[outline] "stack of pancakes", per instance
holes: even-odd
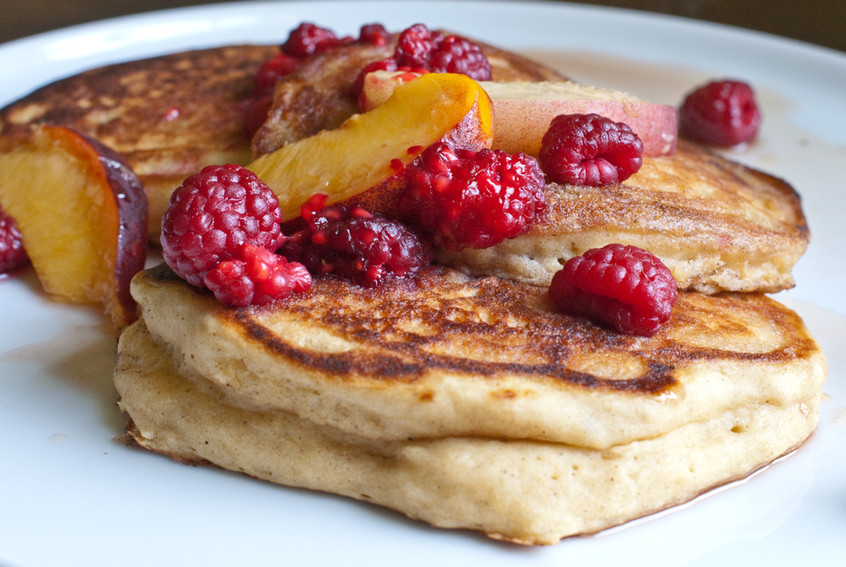
[[[189,463],[210,463],[284,485],[327,491],[382,505],[437,526],[475,530],[496,538],[526,544],[550,544],[570,535],[594,532],[685,502],[709,489],[747,475],[800,445],[816,427],[826,364],[822,353],[797,314],[762,294],[792,286],[791,268],[807,247],[809,233],[798,196],[787,183],[683,142],[673,157],[645,158],[643,169],[623,184],[600,188],[549,185],[549,219],[525,235],[488,250],[440,253],[439,263],[416,277],[367,290],[330,277],[319,277],[311,290],[263,307],[228,308],[176,277],[165,265],[137,275],[131,287],[143,317],[122,334],[114,378],[132,437],[142,446]],[[108,136],[150,180],[201,166],[197,161],[247,161],[250,150],[260,153],[336,124],[355,109],[342,97],[364,53],[353,48],[326,54],[279,84],[267,122],[251,142],[235,129],[236,113],[218,116],[216,98],[234,108],[249,95],[248,82],[268,48],[225,47],[233,58],[219,71],[234,74],[224,85],[211,78],[177,87],[163,78],[212,55],[213,49],[99,69],[46,87],[0,112],[5,131],[40,121],[61,121]],[[650,338],[628,336],[554,310],[543,287],[566,258],[611,241],[637,245],[655,252],[672,270],[682,290],[671,320]],[[146,135],[140,135],[121,100],[91,97],[99,84],[130,84],[141,75],[152,93],[181,90],[181,116],[192,116],[191,104],[212,113],[218,122],[185,121],[183,130],[159,137],[180,121],[141,121]],[[518,56],[485,45],[499,79],[543,80],[557,75]],[[168,115],[173,98],[147,95],[151,116]],[[147,187],[151,200],[161,200],[161,191]]]
[[[187,462],[210,463],[284,485],[327,491],[382,505],[440,527],[476,529],[492,537],[527,544],[551,544],[568,535],[594,532],[689,500],[708,489],[746,475],[800,445],[816,426],[825,365],[821,352],[797,315],[764,295],[682,293],[670,322],[651,338],[625,336],[553,310],[542,287],[500,278],[475,278],[447,268],[432,268],[416,279],[368,290],[330,278],[318,278],[311,290],[268,307],[226,308],[159,266],[134,279],[132,292],[143,308],[143,318],[122,335],[115,379],[123,410],[131,417],[129,432],[143,446]]]

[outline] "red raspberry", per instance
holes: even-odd
[[[206,274],[204,280],[206,287],[212,291],[217,299],[224,304],[239,307],[250,305],[262,305],[277,299],[282,299],[296,292],[303,292],[310,288],[312,281],[311,276],[304,266],[295,262],[288,262],[285,258],[267,250],[245,242],[232,259],[221,262]]]
[[[379,46],[385,45],[391,35],[382,24],[374,23],[361,26],[358,41],[364,44],[371,44]]]
[[[458,36],[447,36],[437,31],[432,32],[423,24],[416,24],[400,32],[397,42],[397,46],[392,57],[370,63],[362,69],[351,89],[352,96],[356,97],[360,95],[365,75],[370,72],[381,70],[394,71],[401,69],[413,69],[419,72],[444,72],[464,74],[476,80],[491,80],[491,65],[478,45]]]
[[[424,68],[432,72],[444,72],[464,74],[476,80],[491,80],[491,65],[478,45],[464,38],[457,36],[446,36],[439,31],[430,32],[424,24],[415,24],[400,33],[394,57],[399,67]]]
[[[453,150],[443,141],[429,147],[405,171],[406,187],[400,197],[399,209],[417,225],[433,232],[433,237],[452,249],[490,247],[508,238],[513,238],[525,232],[546,208],[543,174],[535,158],[522,154],[508,154],[500,150],[484,149],[478,152],[467,150]]]
[[[165,261],[178,275],[193,285],[202,287],[205,274],[221,262],[235,257],[243,244],[247,243],[273,250],[277,249],[283,238],[280,226],[282,216],[277,197],[254,173],[238,165],[206,166],[200,173],[187,178],[171,197],[170,205],[163,218],[161,241]]]
[[[349,207],[340,205],[326,206],[327,194],[316,194],[302,206],[302,215],[308,226],[292,235],[285,243],[280,252],[290,259],[301,262],[315,274],[333,274],[366,287],[374,287],[389,277],[401,277],[412,276],[431,262],[433,254],[430,246],[405,226],[396,221],[372,214],[360,207]]]
[[[16,221],[3,210],[2,206],[0,206],[0,274],[4,274],[29,264],[29,259],[22,242],[22,236],[18,228]]]
[[[551,300],[562,310],[569,313],[586,316],[613,327],[622,333],[651,336],[669,319],[677,298],[677,285],[670,271],[656,256],[645,250],[632,246],[610,244],[604,247],[590,250],[567,261],[562,269],[554,275],[549,290]]]
[[[681,134],[693,140],[713,146],[728,147],[752,141],[756,138],[761,121],[761,114],[755,99],[754,91],[747,83],[731,80],[723,80],[711,82],[694,90],[686,96],[679,110],[679,125]]]
[[[538,158],[545,173],[554,183],[594,186],[601,186],[623,181],[638,171],[642,164],[643,144],[639,137],[625,123],[618,123],[597,114],[556,115],[544,136]]]
[[[292,73],[298,69],[301,63],[301,59],[292,56],[286,53],[279,53],[274,56],[262,64],[254,77],[255,92],[254,96],[259,97],[271,93],[275,85],[279,79]]]
[[[273,94],[267,94],[262,96],[254,97],[244,100],[239,107],[243,113],[243,120],[244,130],[247,136],[252,138],[258,130],[262,127],[266,120],[273,103]]]
[[[487,58],[478,45],[458,36],[447,36],[432,51],[427,66],[430,71],[437,72],[460,73],[468,76],[476,80],[486,81],[491,79],[491,67]]]
[[[312,23],[302,22],[298,27],[291,31],[287,40],[282,46],[282,52],[291,56],[299,58],[305,58],[315,54],[330,50],[344,43],[347,39],[339,39],[333,31],[327,28],[322,28]]]
[[[400,32],[394,55],[394,59],[398,66],[419,67],[425,67],[428,62],[433,46],[433,38],[427,27],[423,24],[416,24]]]

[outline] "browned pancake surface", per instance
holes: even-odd
[[[655,253],[669,267],[681,288],[709,293],[724,291],[743,292],[774,292],[794,286],[792,268],[808,247],[810,232],[799,195],[788,182],[740,164],[683,140],[672,157],[646,158],[640,171],[622,183],[596,187],[549,184],[546,191],[548,206],[544,219],[524,235],[484,250],[442,251],[439,258],[442,262],[478,274],[492,274],[538,284],[548,284],[554,274],[571,257],[610,243],[635,245]]]
[[[734,406],[807,397],[815,387],[822,354],[796,314],[764,296],[755,294],[709,295],[682,293],[671,320],[652,338],[623,335],[580,318],[557,313],[548,302],[545,288],[494,278],[472,278],[455,271],[432,267],[417,278],[366,290],[333,278],[318,278],[312,289],[267,307],[228,309],[176,279],[165,266],[141,274],[132,285],[151,334],[172,349],[187,375],[200,374],[223,388],[232,404],[254,409],[294,411],[304,418],[367,437],[385,439],[472,435],[508,438],[535,438],[599,448],[648,437],[692,420],[705,419]]]
[[[205,165],[221,163],[247,163],[251,159],[250,140],[244,125],[245,103],[253,94],[253,77],[260,65],[278,51],[278,46],[235,45],[223,47],[189,51],[97,68],[51,83],[0,110],[0,132],[17,131],[35,123],[67,126],[94,138],[121,154],[142,182],[150,200],[150,236],[158,239],[161,217],[168,203],[170,194],[187,176],[197,172]]]

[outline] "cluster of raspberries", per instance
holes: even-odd
[[[433,260],[433,243],[453,249],[490,247],[526,232],[545,213],[545,182],[602,185],[619,182],[636,172],[641,165],[642,143],[629,127],[596,115],[559,116],[551,124],[538,158],[488,149],[477,151],[455,148],[442,141],[431,146],[399,174],[403,182],[396,219],[370,213],[360,207],[328,202],[328,195],[316,194],[301,207],[301,228],[286,237],[281,230],[281,211],[274,193],[250,171],[235,165],[210,166],[190,178],[175,192],[163,221],[162,240],[164,258],[174,271],[191,284],[211,290],[222,303],[236,306],[259,305],[310,289],[313,276],[332,274],[366,287],[377,286],[389,278],[413,276]],[[652,334],[668,317],[675,300],[675,282],[662,262],[644,250],[618,246],[571,260],[550,286],[550,298],[564,310],[591,316],[627,333]],[[421,69],[431,72],[458,72],[479,80],[491,79],[491,67],[479,46],[459,36],[447,36],[418,23],[397,35],[394,57],[369,64],[358,77],[374,70]],[[256,92],[267,97],[278,79],[296,70],[308,57],[355,41],[383,44],[393,38],[379,23],[362,27],[358,39],[337,37],[331,30],[302,23],[256,76]]]

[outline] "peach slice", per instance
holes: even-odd
[[[75,303],[100,304],[116,328],[119,329],[136,319],[136,305],[129,293],[130,278],[144,267],[146,253],[147,203],[142,187],[136,176],[115,152],[95,141],[67,128],[52,126],[38,126],[28,134],[0,136],[0,202],[8,214],[15,218],[33,266],[45,291],[58,299]]]
[[[390,201],[396,185],[387,182],[427,147],[445,137],[464,147],[476,150],[489,147],[492,141],[492,113],[489,97],[477,82],[462,74],[428,74],[397,87],[377,109],[352,116],[336,129],[322,131],[315,135],[284,146],[255,160],[247,167],[258,175],[278,195],[284,218],[298,217],[301,205],[313,194],[323,192],[329,195],[328,203],[352,200],[371,188],[381,193],[379,200]]]
[[[577,114],[596,113],[618,122],[625,122],[640,137],[644,145],[644,156],[652,157],[670,155],[675,151],[678,135],[677,111],[673,106],[649,102],[621,91],[606,89],[569,81],[517,82],[492,82],[484,81],[479,83],[492,99],[494,118],[494,147],[511,153],[520,151],[537,156],[544,135],[553,117],[562,114]],[[367,110],[377,107],[390,96],[394,88],[414,77],[415,73],[377,71],[366,75],[360,102],[362,109]]]

